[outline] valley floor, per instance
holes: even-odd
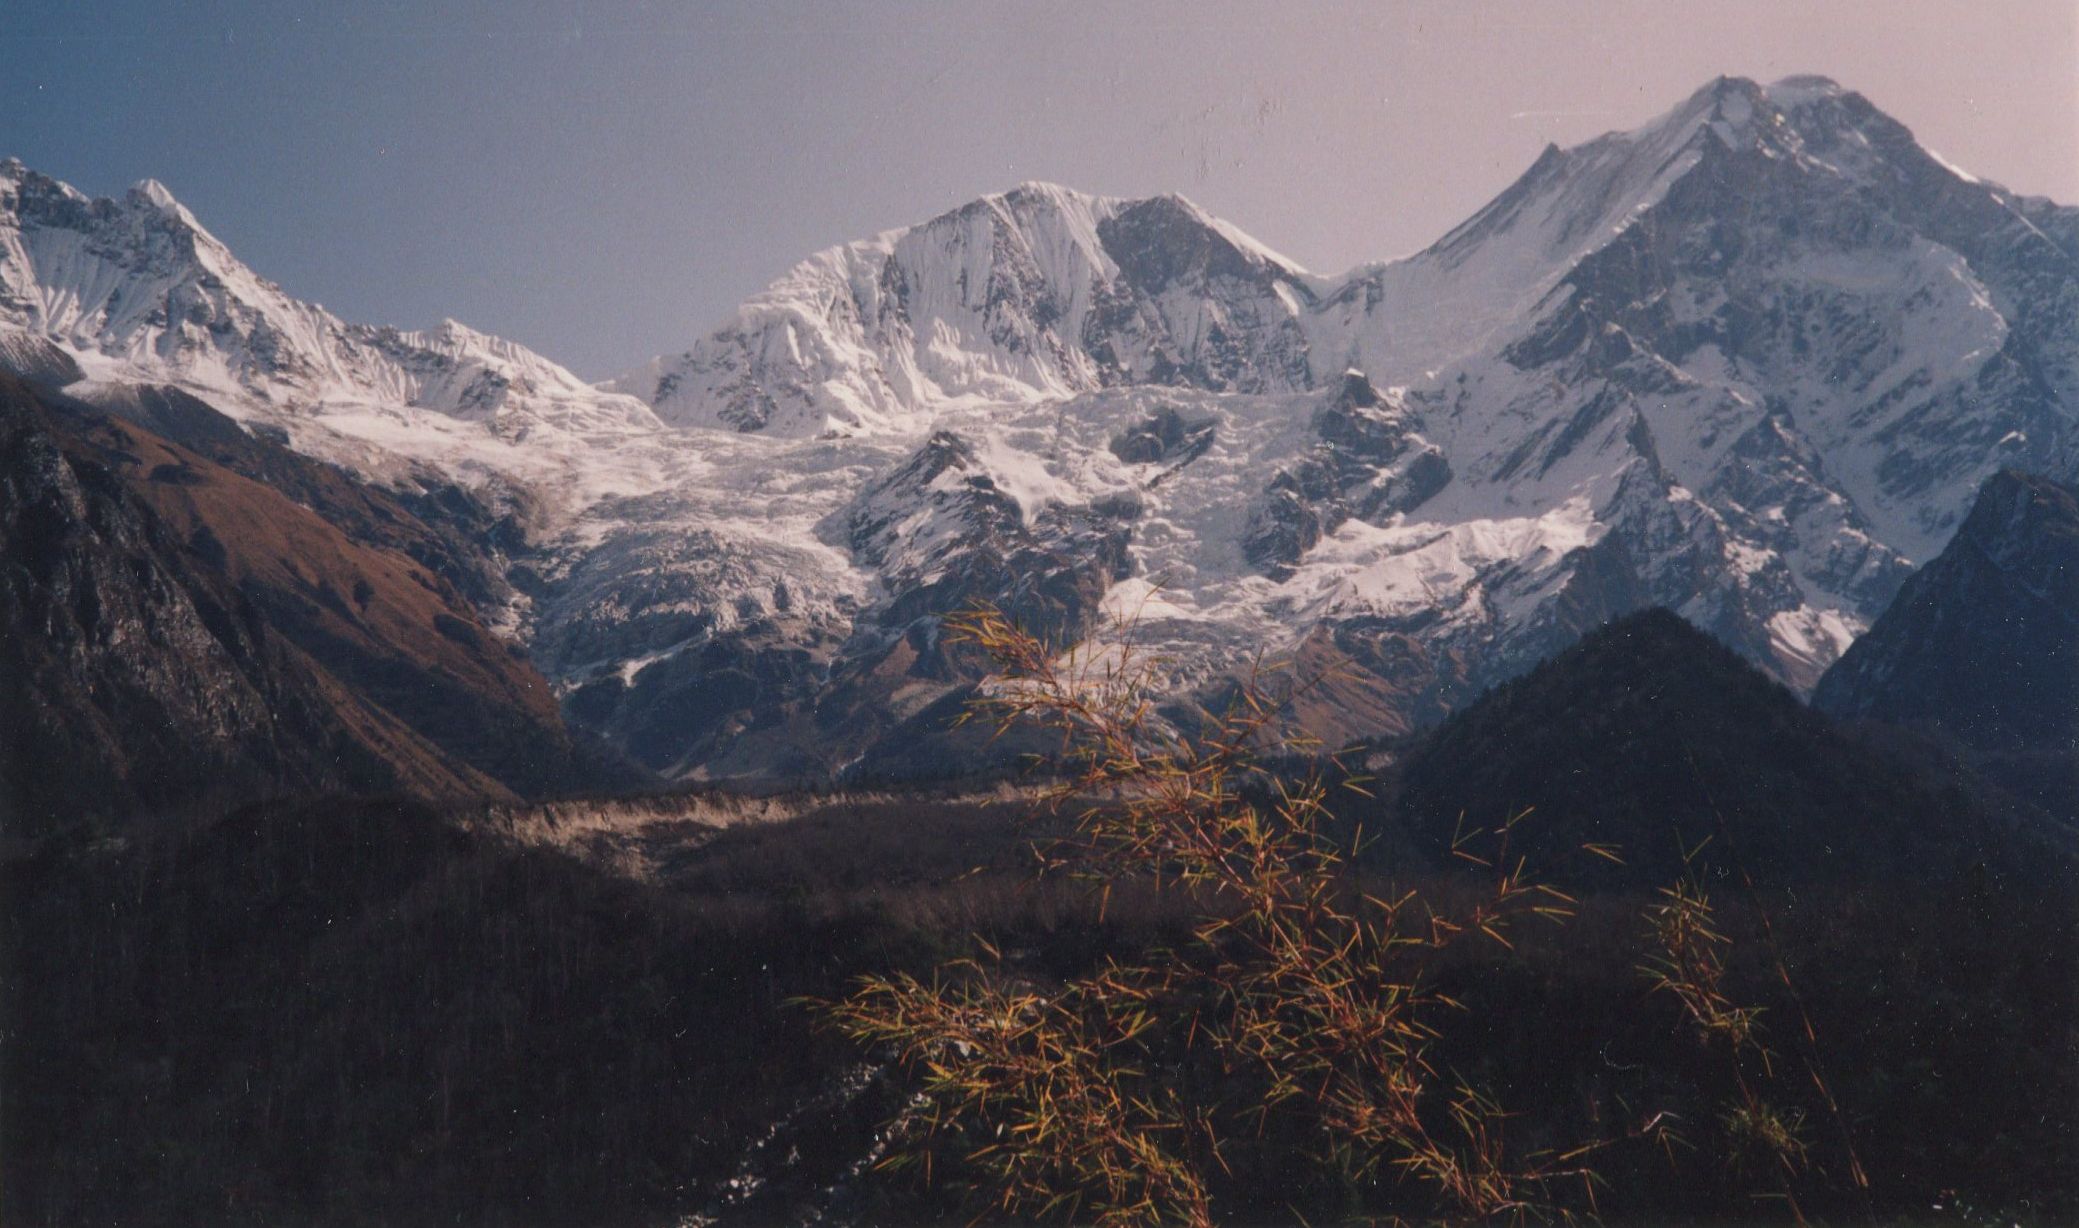
[[[800,998],[837,995],[862,972],[929,970],[992,945],[1037,984],[1185,940],[1198,906],[1119,883],[1106,904],[1068,880],[1035,881],[1025,866],[1030,839],[1060,828],[1016,800],[881,795],[747,803],[716,796],[694,802],[448,814],[415,803],[328,801],[248,809],[182,830],[44,851],[6,866],[5,1220],[10,1224],[507,1224],[966,1223],[984,1206],[950,1167],[931,1183],[870,1169],[880,1126],[910,1095],[909,1077],[816,1027]],[[1788,1055],[1792,1012],[1763,957],[1762,907],[1811,1018],[1882,1222],[2055,1224],[2079,1213],[2079,1055],[2071,897],[1994,896],[1966,878],[1953,883],[1854,886],[1753,898],[1720,892],[1737,992],[1762,1005]],[[1519,1114],[1524,1139],[1610,1132],[1643,1103],[1684,1117],[1698,1152],[1609,1151],[1598,1207],[1610,1223],[1786,1222],[1715,1155],[1713,1087],[1675,1012],[1640,980],[1642,891],[1589,895],[1573,922],[1439,967],[1465,1017],[1441,1019],[1440,1064],[1482,1083]],[[1392,1182],[1352,1188],[1242,1147],[1220,1198],[1225,1223],[1330,1222],[1408,1209]],[[1813,1216],[1867,1222],[1844,1180],[1831,1127],[1814,1116],[1800,1195]],[[1447,906],[1465,880],[1417,861],[1366,867],[1375,886],[1412,886]]]

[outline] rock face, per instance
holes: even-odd
[[[1313,414],[1310,425],[1320,441],[1295,463],[1278,469],[1270,479],[1243,538],[1243,549],[1250,562],[1275,579],[1288,579],[1309,550],[1346,522],[1354,519],[1377,524],[1417,508],[1449,483],[1452,471],[1442,452],[1415,432],[1415,421],[1404,405],[1387,403],[1360,370],[1346,371],[1339,391]]]
[[[1814,705],[1839,716],[1936,729],[1979,750],[1998,752],[2030,749],[2071,753],[2079,749],[2079,488],[2010,469],[1988,478],[1963,525],[1942,553],[1907,581],[1889,610],[1827,673],[1814,694]]]
[[[878,758],[962,766],[926,735],[986,669],[940,642],[940,619],[963,604],[991,600],[1066,645],[1123,615],[1164,659],[1166,700],[1183,720],[1259,648],[1335,677],[1294,697],[1300,721],[1327,736],[1401,732],[1428,723],[1617,614],[1667,605],[1796,690],[1806,690],[1955,531],[1980,483],[2005,467],[2079,479],[2079,211],[2011,193],[1948,167],[1858,95],[1822,79],[1716,80],[1649,125],[1546,154],[1489,205],[1421,254],[1327,278],[1307,272],[1178,197],[1116,201],[1034,183],[809,259],[691,346],[596,389],[522,348],[451,325],[420,334],[343,323],[252,275],[156,184],[96,202],[12,163],[0,164],[0,358],[77,397],[114,405],[136,384],[172,385],[291,450],[344,466],[413,509],[448,542],[446,560],[413,546],[534,657],[573,718],[667,775],[808,778],[873,771]]]
[[[270,629],[249,601],[211,565],[214,537],[187,537],[162,522],[113,470],[67,452],[46,411],[21,384],[0,375],[0,709],[0,831],[17,839],[144,809],[306,790],[409,789],[433,793],[499,792],[497,785],[442,754],[395,720],[370,707]]]
[[[127,422],[85,417],[0,375],[0,682],[7,690],[0,708],[0,830],[15,837],[162,808],[312,792],[406,792],[432,796],[501,798],[586,783],[587,761],[563,729],[548,682],[487,630],[456,588],[401,551],[355,538],[280,492]],[[370,493],[369,515],[388,513],[395,533],[433,536]],[[304,489],[334,482],[343,501],[353,488],[341,475],[311,475]],[[283,471],[313,464],[291,455],[278,461]]]

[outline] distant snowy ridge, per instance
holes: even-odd
[[[395,444],[407,456],[428,436],[451,431],[433,415],[483,424],[490,435],[511,440],[537,432],[580,437],[657,431],[655,416],[635,400],[599,392],[562,367],[523,347],[449,321],[423,333],[345,323],[317,305],[294,300],[246,267],[157,181],[144,180],[118,199],[92,199],[11,159],[0,161],[0,329],[48,339],[65,348],[90,378],[168,382],[212,398],[237,417],[262,419],[349,463]]]

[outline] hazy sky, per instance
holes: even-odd
[[[689,344],[742,299],[814,249],[915,221],[1028,178],[1124,196],[1179,191],[1320,273],[1419,249],[1504,187],[1551,141],[1568,144],[1654,117],[1721,72],[1764,79],[1818,71],[1868,95],[1953,163],[2019,190],[2079,203],[2079,4],[2071,0],[1635,3],[983,3],[687,4],[520,2],[82,4],[0,0],[0,149],[98,196],[156,176],[257,271],[351,319],[426,327],[445,315],[518,339],[596,379]]]

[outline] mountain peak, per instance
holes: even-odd
[[[1005,198],[1023,197],[1083,203],[1091,203],[1105,199],[1095,194],[1051,181],[1033,179],[1022,181],[1000,195]]]
[[[1716,98],[1741,97],[1758,100],[1763,99],[1778,107],[1794,107],[1817,101],[1845,97],[1851,92],[1829,76],[1813,73],[1789,74],[1766,84],[1759,83],[1755,79],[1738,75],[1722,75],[1711,80],[1691,96],[1691,102],[1704,97]]]
[[[1705,84],[1685,101],[1659,119],[1629,133],[1612,134],[1630,146],[1671,151],[1714,141],[1728,149],[1749,147],[1779,136],[1778,111],[1768,91],[1750,78],[1723,75]]]
[[[500,339],[476,329],[452,317],[443,317],[431,332],[433,336],[462,343],[482,342]]]
[[[1769,84],[1764,90],[1772,100],[1785,104],[1791,104],[1808,98],[1840,96],[1847,92],[1836,80],[1821,74],[1792,74],[1781,78]]]
[[[126,194],[125,203],[174,223],[179,227],[190,230],[215,242],[191,211],[186,208],[162,182],[154,178],[145,178],[132,185]],[[227,249],[223,254],[228,258],[229,254]]]
[[[472,356],[500,358],[510,360],[539,359],[535,355],[507,339],[480,331],[451,317],[444,317],[437,325],[428,330],[407,332],[399,331],[398,337],[409,344],[456,357]]]
[[[160,181],[154,178],[145,178],[134,184],[130,190],[131,194],[163,210],[180,208],[179,203],[169,189]]]
[[[1302,268],[1178,194],[1129,199],[1096,195],[1031,179],[1005,191],[984,195],[920,223],[824,250],[796,265],[686,352],[660,358],[603,386],[637,396],[675,424],[790,435],[912,430],[943,405],[969,399],[1010,404],[1077,395],[1120,384],[1152,383],[1220,391],[1289,392],[1313,387],[1308,350],[1296,316],[1315,294]]]
[[[979,215],[993,213],[1012,220],[1035,213],[1054,214],[1091,221],[1118,202],[1054,182],[1027,179],[1003,191],[989,192],[960,204],[926,221],[887,232],[880,238],[884,240],[914,231],[971,219]]]
[[[1969,543],[1986,559],[2008,566],[2048,549],[2070,552],[2079,544],[2079,488],[2033,473],[2005,467],[1987,477],[1956,538]],[[2029,587],[2047,590],[2060,585],[2068,595],[2079,577],[2079,558],[2060,558],[2053,563],[2039,564],[2040,574],[2029,581]]]
[[[1764,86],[1747,77],[1721,76],[1710,81],[1671,111],[1637,130],[1610,135],[1627,143],[1670,148],[1713,139],[1727,150],[1759,149],[1770,156],[1802,158],[1807,145],[1831,145],[1840,134],[1873,123],[1884,129],[1898,126],[1860,96],[1821,74],[1795,74]],[[1874,128],[1866,136],[1878,135]]]
[[[13,241],[0,247],[0,328],[76,353],[97,352],[139,377],[207,391],[235,409],[266,415],[280,405],[369,400],[476,418],[508,408],[542,424],[654,428],[654,418],[637,406],[605,397],[554,363],[517,344],[449,320],[424,333],[346,323],[314,303],[299,302],[243,264],[158,179],[141,179],[116,199],[92,198],[11,158],[0,166],[0,233],[11,229]],[[22,343],[10,343],[0,366],[21,366]],[[34,348],[35,367],[49,368],[48,352]]]
[[[2069,487],[2044,476],[2012,467],[2005,467],[1988,477],[1981,491],[1981,499],[2004,502],[2025,494],[2032,498],[2038,497],[2070,503],[2073,497]]]
[[[1708,82],[1692,96],[1692,100],[1705,97],[1720,100],[1737,97],[1754,98],[1765,93],[1764,89],[1751,78],[1734,75],[1721,75]]]
[[[67,207],[87,202],[88,198],[70,185],[42,173],[13,156],[0,161],[0,184],[13,188],[13,201],[0,199],[0,207],[8,207],[17,212],[30,206],[32,200],[41,206]]]

